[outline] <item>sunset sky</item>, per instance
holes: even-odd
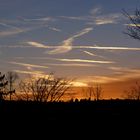
[[[140,79],[140,41],[132,39],[123,33],[129,24],[129,20],[122,14],[122,8],[132,13],[140,4],[140,0],[0,0],[0,72],[14,71],[23,76],[24,75],[33,74],[31,75],[41,76],[50,72],[55,72],[56,75],[66,77],[76,78],[75,85],[82,86],[86,85],[87,82],[98,82],[107,85],[108,88],[105,94],[110,97],[108,94],[112,92],[112,97],[120,97],[115,91],[119,92],[117,86],[121,86],[122,91],[124,84],[126,89],[126,83]],[[110,87],[111,91],[107,92]]]

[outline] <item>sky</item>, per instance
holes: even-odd
[[[30,74],[34,76],[42,76],[51,72],[54,72],[57,76],[75,78],[75,86],[84,86],[90,82],[97,82],[106,85],[111,91],[107,93],[108,97],[120,97],[115,91],[121,92],[117,90],[119,85],[123,91],[123,86],[132,81],[138,80],[140,77],[140,42],[131,38],[122,32],[126,31],[126,26],[129,25],[129,20],[124,16],[122,11],[124,9],[131,13],[140,5],[140,0],[0,0],[0,72],[15,71],[20,75],[25,76]],[[110,93],[116,93],[111,95]],[[117,83],[115,87],[115,83]]]

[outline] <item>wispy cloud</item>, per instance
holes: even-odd
[[[30,28],[20,28],[13,25],[8,24],[1,22],[0,21],[0,25],[6,27],[3,31],[0,32],[0,36],[2,37],[6,36],[13,35],[21,33],[26,32],[32,29]]]
[[[97,56],[97,55],[92,53],[88,51],[82,51],[85,53],[91,56]]]
[[[61,16],[59,17],[71,20],[79,20],[84,21],[87,23],[85,24],[92,25],[99,25],[97,26],[101,25],[110,24],[114,24],[118,23],[118,21],[122,20],[122,16],[123,18],[122,14],[118,13],[106,14],[102,14],[102,15],[100,14],[104,12],[101,11],[103,10],[101,6],[96,6],[98,7],[95,7],[89,11],[89,15],[85,16],[76,17],[72,16],[74,17],[66,16]]]
[[[49,52],[49,54],[56,54],[61,53],[65,53],[71,50],[72,48],[73,43],[75,39],[81,36],[83,36],[83,35],[88,33],[94,29],[90,27],[91,28],[86,28],[81,31],[77,33],[71,37],[63,41],[61,46],[58,48]]]
[[[29,44],[31,48],[32,47],[39,48],[49,49],[53,49],[52,51],[48,52],[49,51],[43,53],[55,54],[57,54],[52,52],[58,50],[60,50],[56,53],[64,53],[69,51],[73,49],[79,49],[83,51],[85,53],[92,56],[96,56],[95,55],[103,58],[103,57],[92,53],[88,51],[82,50],[83,49],[99,50],[107,50],[111,51],[109,50],[117,51],[121,50],[122,51],[140,51],[140,48],[136,47],[138,48],[134,47],[132,48],[124,46],[102,46],[96,45],[90,46],[86,45],[88,46],[84,45],[83,46],[79,45],[69,45],[74,39],[68,38],[70,39],[64,40],[62,45],[55,46],[45,45],[41,43],[37,42],[33,42],[33,41],[26,42],[26,44]],[[26,47],[24,48],[30,47],[26,45],[18,44],[20,45],[5,46],[3,47],[13,48],[11,47],[18,48],[22,48]],[[4,46],[0,46],[0,48],[2,47]],[[64,45],[65,43],[66,45],[66,46]]]
[[[103,56],[92,53],[88,51],[81,51],[91,56],[97,56],[95,57],[106,58]]]
[[[120,81],[118,77],[112,76],[113,77],[109,76],[93,76],[92,79],[93,77],[95,81],[99,83],[107,83]]]
[[[93,30],[93,28],[89,27],[91,28],[86,28],[79,32],[73,36],[65,40],[64,40],[62,44],[67,46],[72,45],[73,41],[77,38],[84,35],[85,34],[86,34]]]
[[[11,36],[12,35],[16,35],[22,33],[28,32],[34,30],[34,29],[38,29],[44,27],[44,25],[29,26],[29,25],[25,27],[24,26],[20,27],[18,27],[14,25],[9,24],[1,22],[0,21],[0,25],[5,27],[5,29],[4,27],[0,33],[0,37]],[[17,24],[16,22],[15,24]]]
[[[120,70],[124,73],[120,74],[117,74],[113,76],[119,79],[117,80],[119,81],[127,81],[129,79],[136,79],[140,78],[140,69],[135,69],[127,68],[129,69]]]
[[[136,79],[140,78],[140,69],[132,69],[126,68],[128,69],[124,68],[126,69],[122,72],[124,73],[119,74],[103,75],[97,76],[99,75],[94,76],[90,76],[82,77],[81,76],[80,81],[84,83],[88,83],[89,81],[93,82],[91,81],[95,82],[96,80],[96,82],[104,84],[116,82],[120,82],[127,81],[131,79],[132,81],[132,79]],[[121,69],[122,70],[124,69],[119,67],[120,68],[115,67],[117,68],[114,67],[113,69],[115,68],[116,71],[117,69],[117,71]]]
[[[110,24],[114,24],[118,23],[118,20],[119,22],[122,16],[120,13],[114,13],[114,14],[100,15],[99,15],[95,17],[91,18],[92,19],[88,21],[87,24],[92,25],[101,25]]]
[[[90,10],[90,14],[92,15],[96,15],[101,13],[102,11],[102,7],[100,6],[96,6],[98,7],[94,7],[94,8]]]
[[[98,61],[94,60],[80,59],[54,59],[56,60],[66,62],[80,62],[93,63],[105,64],[114,63],[113,61]]]
[[[21,33],[27,32],[33,30],[45,27],[47,27],[51,30],[55,31],[60,32],[61,30],[54,27],[52,27],[48,26],[48,23],[52,21],[55,21],[55,19],[51,17],[47,17],[32,19],[27,19],[23,17],[19,16],[18,19],[12,20],[4,20],[0,21],[0,26],[3,26],[1,33],[0,31],[0,36],[2,37],[14,35]]]
[[[61,29],[60,29],[53,27],[49,27],[49,29],[57,32],[61,32]]]
[[[114,71],[115,71],[116,74],[109,76],[95,76],[94,78],[99,81],[100,79],[100,82],[105,83],[115,82],[122,81],[127,81],[129,79],[135,79],[140,78],[140,69],[129,68],[125,67],[110,67],[108,68]]]
[[[140,78],[140,69],[130,69],[126,72],[125,72],[121,75],[119,77],[120,80],[123,81],[130,79]]]
[[[52,66],[59,66],[57,65],[64,67],[93,67],[98,66],[94,64],[90,64],[84,63],[85,64],[81,63],[69,63],[71,64],[66,63],[62,64],[63,63],[57,64],[50,63],[52,64],[48,63],[47,62],[48,67],[49,65]]]
[[[21,16],[19,16],[18,19],[26,22],[39,21],[47,22],[50,21],[54,21],[55,19],[51,17],[47,17],[37,18],[32,19],[34,18],[25,18]]]
[[[29,67],[40,68],[46,68],[44,69],[49,68],[47,66],[37,65],[25,63],[13,62],[9,62],[10,64],[14,64],[27,67],[28,70]]]
[[[83,21],[87,20],[87,17],[82,16],[84,17],[80,17],[68,16],[58,16],[61,18],[72,20],[83,20]]]
[[[133,48],[125,47],[121,47],[117,46],[119,47],[114,46],[110,47],[106,46],[101,46],[95,45],[93,46],[76,46],[73,48],[87,49],[85,48],[89,49],[93,49],[106,50],[127,50],[136,51],[140,51],[140,48]]]
[[[26,29],[22,29],[12,30],[4,31],[0,32],[0,37],[11,36],[9,35],[14,35],[25,32],[32,30],[27,28]]]
[[[122,74],[117,74],[105,76],[92,76],[86,77],[80,80],[84,82],[82,83],[89,83],[87,82],[92,81],[92,79],[94,79],[93,82],[95,81],[99,83],[105,84],[109,83],[122,82],[130,80],[130,79],[133,80],[140,78],[140,70],[133,70],[130,72],[126,72]]]
[[[80,76],[78,81],[80,81],[80,82],[85,84],[86,87],[88,83],[91,82],[95,83],[95,81],[98,83],[105,84],[106,83],[115,82],[119,81],[117,80],[119,79],[113,76],[112,77],[110,76],[101,76],[103,75],[99,76],[98,75],[96,76],[92,75],[94,76],[88,76],[84,77],[86,76],[81,77]]]
[[[111,24],[116,23],[116,21],[111,19],[101,18],[102,19],[97,19],[96,18],[95,23],[90,22],[88,23],[89,25],[94,24],[98,25]]]
[[[57,48],[49,52],[44,52],[50,54],[55,54],[66,53],[72,49],[72,46],[66,46],[62,44],[61,46],[57,46]]]
[[[87,84],[80,81],[73,81],[72,84],[74,87],[86,87],[87,85]]]
[[[78,20],[85,21],[87,25],[98,25],[113,24],[117,24],[122,18],[121,14],[119,13],[113,13],[115,14],[102,15],[98,15],[94,14],[93,16],[93,14],[91,15],[80,17],[72,17],[60,16],[63,18],[71,20]]]
[[[137,24],[123,24],[127,26],[135,27],[138,26],[136,27],[140,27],[140,24],[135,25]]]
[[[49,48],[49,47],[41,43],[31,41],[26,43],[28,44],[35,47],[40,48]]]
[[[120,71],[124,70],[123,71],[127,69],[128,71],[128,68],[120,67],[109,67],[109,69],[117,71],[118,71],[122,70]]]
[[[13,70],[16,72],[21,74],[25,74],[32,75],[36,77],[42,77],[46,76],[44,72],[40,71],[31,71],[17,70]]]
[[[0,26],[1,24],[2,26],[15,29],[19,30],[21,29],[17,27],[12,25],[6,24],[7,23],[0,22]]]
[[[83,35],[88,33],[89,32],[93,30],[93,28],[86,28],[84,29],[80,32],[77,33],[71,37],[63,41],[62,42],[60,46],[47,46],[43,44],[36,42],[30,41],[26,43],[28,44],[38,48],[50,48],[53,49],[51,48],[55,49],[49,52],[45,52],[45,53],[54,54],[65,53],[71,50],[73,45],[72,43],[73,43],[75,39]]]

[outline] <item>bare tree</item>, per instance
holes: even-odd
[[[5,98],[9,93],[7,90],[8,81],[6,81],[5,76],[6,75],[2,75],[0,71],[0,100],[6,99]]]
[[[48,75],[47,78],[45,76],[44,78],[32,79],[31,78],[27,81],[23,82],[22,80],[19,85],[22,97],[27,100],[32,99],[30,100],[41,102],[51,102],[58,101],[62,98],[72,85],[72,80],[71,80],[64,78],[58,78],[53,75],[52,73]]]
[[[9,71],[8,73],[7,71],[6,78],[8,82],[9,90],[10,91],[9,93],[10,101],[12,98],[12,94],[16,92],[15,91],[14,85],[15,81],[19,78],[17,73],[12,71]]]
[[[95,100],[99,100],[102,99],[103,91],[102,87],[100,87],[102,86],[97,83],[94,88],[94,93],[93,91],[94,98]]]
[[[94,100],[92,99],[97,100],[98,100],[102,99],[103,91],[101,85],[97,84],[92,83],[94,82],[89,82],[87,86],[88,87],[83,88],[83,92],[86,93],[86,97],[87,96],[89,100]]]
[[[130,87],[130,89],[129,90],[125,90],[124,93],[125,93],[124,97],[125,99],[129,99],[140,100],[140,85],[137,81],[134,86]]]
[[[83,93],[87,96],[85,97],[88,97],[88,100],[92,100],[94,92],[94,88],[93,84],[94,86],[93,82],[89,82],[87,85],[87,87],[83,87],[82,89]]]
[[[130,15],[127,11],[123,10],[123,14],[127,17],[130,22],[127,26],[127,28],[125,32],[124,33],[135,39],[140,40],[140,9],[136,8],[136,9],[133,14],[134,15]]]
[[[31,95],[30,95],[30,85],[29,85],[30,83],[27,82],[25,81],[22,81],[22,79],[19,84],[19,90],[20,90],[20,93],[17,93],[16,96],[18,100],[25,100],[28,101],[31,100]],[[21,93],[21,94],[20,94]]]

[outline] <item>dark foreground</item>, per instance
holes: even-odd
[[[32,137],[40,137],[37,139],[41,139],[51,137],[51,139],[56,138],[61,139],[62,137],[66,140],[71,136],[72,140],[75,135],[79,136],[77,137],[85,135],[88,140],[88,136],[93,138],[93,135],[98,137],[98,139],[104,137],[108,138],[108,136],[112,137],[113,134],[116,137],[122,135],[128,136],[130,134],[136,134],[132,136],[134,137],[137,133],[139,136],[140,116],[140,101],[126,100],[104,100],[100,101],[92,101],[70,102],[44,103],[31,102],[17,101],[0,101],[0,125],[1,129],[0,134],[4,132],[8,133],[12,132],[11,138],[19,137],[17,136],[19,135],[27,139],[27,135],[30,135]],[[8,137],[10,135],[3,135]]]
[[[51,122],[49,121],[56,122],[54,121],[59,122],[69,121],[67,122],[74,121],[80,121],[84,122],[88,121],[93,122],[96,120],[104,121],[106,119],[117,119],[115,118],[122,119],[131,118],[135,117],[135,119],[140,118],[140,101],[128,100],[102,100],[100,101],[91,101],[71,102],[64,102],[44,103],[33,102],[17,101],[1,101],[0,104],[0,116],[6,119],[7,117],[12,119],[19,119],[23,120],[30,119],[32,120],[37,119],[36,122],[38,121]]]

